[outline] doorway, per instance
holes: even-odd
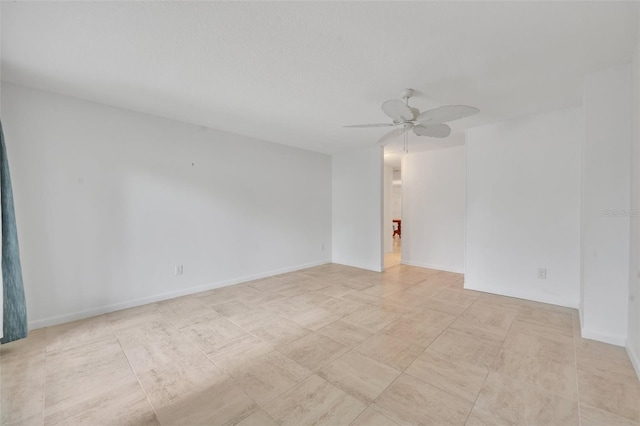
[[[384,236],[384,265],[385,271],[401,264],[402,234],[402,183],[401,162],[402,156],[399,154],[387,154],[384,158],[384,219],[384,224],[383,228]]]

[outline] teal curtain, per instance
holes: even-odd
[[[26,337],[28,331],[25,299],[20,260],[11,181],[2,126],[0,121],[0,174],[2,241],[2,256],[1,261],[2,267],[3,315],[3,336],[0,343],[6,343]]]

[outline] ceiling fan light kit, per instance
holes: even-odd
[[[350,125],[345,127],[363,128],[370,127],[393,127],[402,126],[383,135],[378,142],[382,147],[398,136],[404,135],[404,151],[408,153],[408,131],[412,130],[415,135],[439,138],[444,138],[450,135],[452,129],[444,123],[464,118],[479,113],[479,108],[463,105],[447,105],[422,112],[415,108],[409,106],[408,101],[416,92],[412,89],[404,89],[401,93],[402,100],[394,99],[383,102],[381,108],[384,113],[392,119],[393,123]]]

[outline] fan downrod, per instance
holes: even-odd
[[[414,89],[408,88],[401,91],[401,98],[407,100],[412,97],[415,91]]]

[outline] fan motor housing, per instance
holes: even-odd
[[[407,99],[412,97],[414,93],[414,89],[406,88],[408,89],[404,89],[401,93],[401,97],[404,99]]]

